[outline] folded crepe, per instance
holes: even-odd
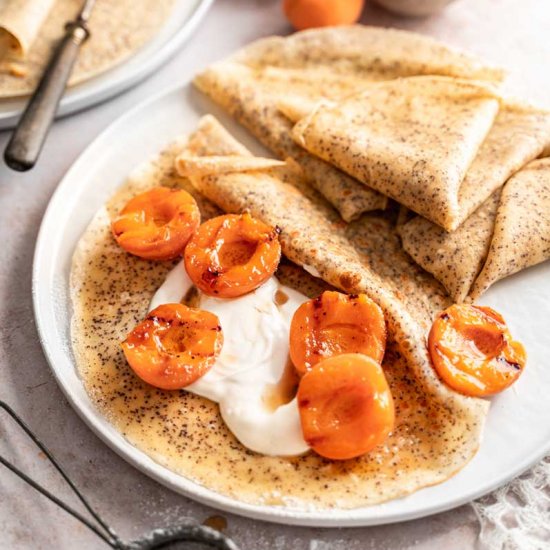
[[[385,80],[398,77],[425,74],[437,74],[478,80],[500,81],[506,76],[502,69],[485,64],[475,57],[450,47],[424,35],[402,30],[362,25],[353,25],[313,29],[295,33],[287,37],[275,36],[253,42],[231,56],[233,60],[257,69],[268,67],[280,69],[294,69],[305,81],[310,77],[303,70],[316,69],[314,75],[323,75],[319,80],[324,82],[324,75],[346,75],[369,74],[369,79]]]
[[[459,304],[465,300],[486,259],[493,233],[494,221],[500,198],[501,190],[497,189],[456,231],[449,232],[419,215],[399,226],[398,230],[401,237],[404,250],[423,268],[443,284],[453,301]]]
[[[292,157],[300,164],[308,181],[338,210],[345,221],[356,219],[364,212],[386,207],[386,198],[370,189],[331,165],[311,155],[295,145],[289,137],[292,123],[277,107],[280,101],[291,95],[309,101],[325,98],[337,99],[362,90],[366,83],[417,74],[437,74],[496,81],[503,79],[502,71],[484,65],[474,58],[451,49],[427,37],[403,31],[363,26],[351,26],[309,30],[286,37],[270,37],[249,45],[227,59],[212,66],[196,77],[195,84],[245,126],[266,146],[281,158]]]
[[[419,76],[373,84],[360,93],[333,104],[321,103],[293,128],[293,138],[304,148],[337,166],[366,184],[382,192],[409,208],[447,229],[452,229],[459,213],[458,194],[463,179],[493,123],[499,108],[499,100],[492,88],[474,82],[444,77]]]
[[[499,280],[550,258],[550,158],[533,161],[510,179],[504,187],[496,215],[493,234],[486,261],[471,290],[471,298],[475,300],[494,283]]]
[[[452,228],[458,227],[485,201],[494,190],[500,187],[516,172],[532,160],[544,154],[544,149],[550,145],[550,111],[517,102],[507,101],[501,107],[493,125],[461,184],[458,196],[459,213]]]
[[[36,38],[39,31],[55,0],[5,0],[0,7],[0,58],[3,58],[6,54],[11,53],[23,57],[27,54]]]
[[[458,227],[481,205],[494,190],[502,186],[512,174],[516,172],[533,159],[545,154],[545,148],[550,146],[550,111],[514,101],[507,101],[501,105],[493,124],[460,185],[458,196],[458,212],[453,223],[453,228]],[[318,103],[313,100],[291,95],[278,101],[278,109],[294,122],[298,122],[314,110]],[[429,228],[429,223],[418,220],[418,227]],[[435,228],[430,231],[438,233]]]
[[[416,217],[399,228],[404,250],[421,266],[443,284],[455,302],[477,299],[496,281],[550,258],[550,159],[540,159],[530,163],[510,179],[503,188],[498,190],[455,231],[447,232],[424,218]]]
[[[358,217],[362,212],[385,208],[387,201],[386,197],[368,188],[328,163],[311,155],[294,143],[290,135],[293,123],[277,109],[277,98],[280,93],[256,79],[254,70],[239,64],[229,62],[211,68],[196,78],[194,83],[225,109],[250,131],[268,148],[282,159],[292,158],[301,166],[309,181],[340,213],[344,220],[349,221]]]

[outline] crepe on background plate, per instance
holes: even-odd
[[[23,57],[27,54],[52,6],[56,0],[5,0],[0,7],[0,59],[10,53],[18,56]]]
[[[227,161],[219,173],[210,162],[205,164],[214,170],[208,175],[192,176],[194,187],[174,171],[174,161],[184,145],[183,139],[137,170],[96,216],[78,243],[72,266],[71,283],[74,312],[72,334],[77,365],[90,396],[112,423],[134,444],[163,465],[211,489],[245,502],[303,508],[349,508],[375,504],[445,480],[465,465],[478,448],[488,402],[455,394],[441,383],[429,363],[424,337],[434,312],[449,304],[440,285],[406,258],[389,221],[372,215],[346,229],[330,206],[304,182],[294,165],[247,172],[229,171]],[[313,297],[332,284],[346,291],[366,291],[384,307],[391,337],[384,364],[397,408],[397,427],[387,441],[368,455],[345,462],[330,462],[313,453],[289,459],[259,455],[243,448],[225,426],[214,403],[184,391],[168,392],[149,387],[132,373],[120,349],[120,342],[147,311],[149,301],[174,262],[148,262],[125,253],[116,244],[110,232],[109,221],[132,195],[160,184],[190,189],[199,201],[204,219],[219,212],[203,195],[215,199],[221,209],[232,212],[246,210],[268,223],[282,227],[281,241],[285,256],[312,271],[316,270],[327,282],[314,278],[298,267],[282,264],[279,275],[286,283]],[[205,117],[183,151],[184,157],[225,155],[241,157],[251,155],[211,117]],[[178,163],[179,170],[200,165],[200,160]],[[395,266],[384,265],[387,254],[397,253]],[[398,288],[406,277],[407,297],[400,296]],[[357,250],[379,250],[367,259]],[[374,223],[379,230],[370,238]]]
[[[266,146],[281,158],[292,157],[301,165],[308,180],[340,213],[345,222],[356,219],[364,212],[385,207],[386,199],[329,164],[316,158],[295,145],[290,138],[291,122],[276,106],[289,95],[317,101],[323,98],[337,99],[359,91],[369,82],[419,74],[436,74],[500,82],[504,75],[501,70],[484,65],[478,60],[439,43],[430,38],[410,32],[357,25],[358,26],[317,29],[300,32],[287,37],[271,37],[254,42],[226,59],[213,65],[195,78],[195,84],[245,126]]]
[[[63,35],[65,23],[74,20],[82,7],[82,0],[29,0],[13,0],[6,2],[6,9],[0,12],[0,29],[3,25],[14,34],[21,45],[20,50],[11,48],[3,55],[0,65],[0,98],[15,97],[32,93],[49,59],[53,47]],[[91,38],[83,44],[68,84],[74,85],[98,75],[122,62],[150,40],[160,29],[171,13],[175,0],[97,0],[89,23]],[[52,4],[50,9],[46,10],[47,4]]]

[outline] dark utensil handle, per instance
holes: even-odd
[[[47,67],[37,88],[29,101],[4,153],[5,162],[11,168],[18,171],[26,171],[33,168],[38,158],[64,92],[82,43],[88,38],[89,33],[85,25],[80,22],[68,24],[66,35],[61,41]]]

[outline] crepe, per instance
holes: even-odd
[[[424,338],[433,314],[448,304],[442,288],[403,254],[391,222],[382,215],[366,216],[346,228],[325,201],[301,179],[300,172],[294,165],[244,172],[227,172],[227,164],[209,175],[192,176],[195,188],[174,172],[174,161],[184,142],[179,140],[157,158],[138,169],[97,215],[78,243],[71,271],[71,294],[74,312],[72,334],[76,362],[85,385],[93,401],[123,435],[158,462],[212,490],[246,502],[304,509],[351,508],[389,500],[449,478],[471,458],[478,447],[488,402],[455,394],[440,382],[429,363]],[[297,266],[283,263],[278,274],[283,282],[313,297],[332,284],[347,291],[366,291],[383,305],[389,325],[390,340],[383,365],[396,403],[397,427],[385,443],[361,458],[340,462],[326,460],[311,452],[296,458],[269,457],[250,452],[240,445],[223,423],[216,404],[185,391],[168,392],[152,388],[136,377],[126,363],[118,344],[147,311],[149,300],[174,263],[148,262],[125,253],[116,245],[109,230],[109,220],[132,195],[156,185],[180,186],[193,192],[200,202],[203,219],[216,213],[216,208],[202,194],[209,196],[227,211],[250,210],[251,214],[282,228],[281,241],[285,255],[326,279],[316,279]],[[182,155],[231,156],[243,157],[251,155],[211,117],[204,118]]]
[[[516,101],[508,100],[502,104],[492,126],[483,142],[459,187],[458,198],[458,210],[451,229],[456,229],[485,201],[494,190],[502,186],[510,176],[530,161],[544,154],[544,148],[550,145],[550,111]],[[278,107],[292,122],[297,122],[305,117],[315,109],[317,102],[301,97],[292,95],[279,100]],[[419,227],[428,228],[430,224],[418,221]],[[438,234],[434,227],[433,233]]]
[[[497,191],[455,231],[449,233],[423,218],[416,217],[399,228],[404,250],[421,266],[443,284],[455,302],[477,299],[496,281],[550,258],[550,159],[540,159],[530,163],[511,178],[502,189]]]
[[[550,144],[550,111],[517,102],[507,101],[501,107],[493,125],[461,184],[458,196],[459,212],[451,229],[458,227],[475,210],[480,206],[494,190],[500,187],[516,172],[532,160],[543,154],[544,148]]]
[[[344,220],[349,221],[358,217],[362,212],[385,208],[387,201],[386,197],[366,187],[328,163],[311,155],[294,143],[289,135],[293,125],[277,108],[277,97],[281,92],[270,86],[256,81],[253,69],[237,64],[229,63],[222,66],[212,68],[195,79],[195,84],[225,109],[250,131],[267,147],[283,160],[290,157],[300,164],[310,183],[329,200],[340,213]]]
[[[474,281],[481,270],[486,259],[493,233],[494,221],[502,190],[498,189],[455,231],[449,232],[426,219],[418,216],[400,226],[398,230],[401,236],[404,250],[423,268],[443,284],[454,302],[459,303],[463,302],[469,293]]]
[[[371,85],[363,91],[333,104],[320,104],[294,127],[292,134],[297,143],[318,156],[332,163],[371,187],[375,188],[409,208],[447,229],[453,229],[459,213],[458,194],[462,181],[491,127],[499,109],[499,99],[492,89],[474,82],[443,77],[420,76],[393,80]]]
[[[460,219],[469,216],[455,231],[447,232],[435,224],[419,216],[404,224],[400,229],[404,248],[414,260],[444,285],[453,299],[459,303],[466,299],[477,276],[484,265],[492,238],[496,213],[500,198],[500,186],[514,173],[529,161],[543,153],[543,149],[550,141],[550,113],[533,107],[508,102],[501,108],[493,126],[468,171],[459,191]],[[486,193],[495,189],[494,193],[470,216],[470,211],[483,197]]]
[[[363,26],[351,26],[309,30],[286,37],[270,37],[249,45],[227,59],[212,66],[196,77],[195,84],[251,131],[265,145],[281,158],[292,157],[301,165],[308,180],[340,213],[345,222],[357,219],[363,212],[384,208],[387,200],[337,169],[296,147],[289,138],[291,123],[278,108],[278,104],[290,95],[309,101],[317,101],[323,98],[337,99],[361,90],[369,82],[417,74],[438,74],[497,81],[503,78],[502,71],[482,64],[476,59],[451,49],[429,38],[409,32]]]
[[[22,57],[27,54],[39,31],[55,0],[4,0],[0,5],[0,59],[4,58],[6,54],[11,53]]]
[[[284,162],[273,159],[266,159],[257,157],[236,155],[220,156],[220,155],[200,157],[185,155],[181,155],[177,157],[176,166],[181,171],[185,171],[186,174],[197,177],[211,173],[213,169],[221,173],[230,172],[252,171],[265,169],[278,166],[285,166]]]
[[[550,158],[533,161],[509,180],[503,189],[494,224],[494,231],[486,261],[471,290],[471,298],[475,300],[494,283],[499,280],[550,258]]]
[[[67,21],[74,20],[82,7],[82,0],[5,0],[3,9],[0,13],[0,26],[5,25],[12,34],[10,39],[15,46],[5,54],[0,65],[0,98],[15,97],[32,93],[49,59],[52,49],[64,33],[64,26]],[[144,45],[154,36],[169,17],[174,5],[174,0],[97,0],[89,24],[92,37],[82,46],[69,83],[74,85],[99,74],[122,62]]]
[[[427,36],[402,30],[361,25],[353,25],[312,29],[296,33],[288,37],[273,36],[254,42],[232,55],[234,61],[256,68],[270,67],[297,70],[304,80],[308,80],[308,73],[303,70],[316,69],[318,74],[325,74],[349,75],[368,74],[370,79],[384,80],[397,77],[424,74],[437,74],[479,80],[500,81],[506,76],[502,69],[485,64],[475,57],[447,46]]]

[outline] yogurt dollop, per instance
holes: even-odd
[[[278,456],[293,456],[306,452],[309,448],[303,437],[296,397],[284,405],[273,408],[266,399],[269,390],[281,383],[289,358],[289,330],[292,317],[297,308],[308,299],[304,295],[283,285],[273,276],[255,291],[235,299],[224,299],[208,296],[199,292],[198,306],[217,315],[223,332],[224,342],[221,352],[212,368],[200,379],[184,389],[219,403],[221,415],[228,427],[240,442],[249,449],[265,455]],[[187,274],[182,260],[167,276],[165,281],[152,298],[150,310],[162,304],[181,302],[193,285]]]

